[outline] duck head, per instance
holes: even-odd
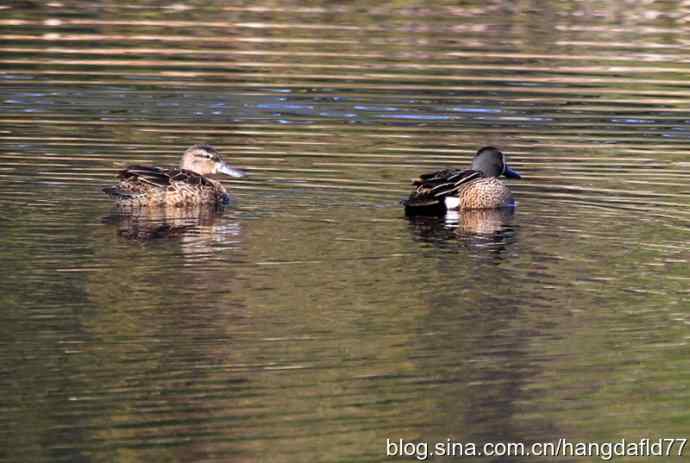
[[[194,145],[187,149],[184,154],[180,166],[181,168],[192,171],[201,175],[208,175],[220,173],[234,177],[241,178],[247,174],[243,171],[233,167],[226,163],[218,152],[210,145],[201,144],[199,145]]]
[[[480,171],[487,177],[498,177],[502,175],[508,178],[513,178],[520,179],[521,177],[517,172],[508,167],[504,154],[496,148],[491,146],[487,146],[480,149],[476,154],[473,160],[472,167],[473,170]]]

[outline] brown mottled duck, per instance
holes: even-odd
[[[192,146],[185,151],[179,168],[166,168],[136,165],[130,166],[119,172],[119,184],[103,189],[120,207],[168,206],[179,207],[199,205],[223,205],[231,201],[227,191],[219,181],[211,179],[208,175],[220,173],[235,177],[245,177],[244,172],[227,164],[216,150],[210,145],[201,144]]]

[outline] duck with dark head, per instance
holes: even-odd
[[[498,177],[502,177],[520,179],[520,175],[509,167],[503,153],[495,147],[489,146],[481,148],[475,155],[470,169],[447,169],[423,175],[413,181],[415,189],[410,195],[408,199],[402,201],[407,215],[424,214],[434,214],[443,213],[450,209],[468,210],[487,209],[494,209],[514,206],[515,202],[509,189]]]

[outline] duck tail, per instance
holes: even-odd
[[[401,200],[400,202],[404,207],[406,216],[427,215],[443,215],[446,211],[445,201],[434,198],[422,198],[416,197],[414,193],[409,196],[409,198]]]

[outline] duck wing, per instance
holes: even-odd
[[[151,166],[143,166],[135,165],[128,167],[124,170],[120,172],[119,177],[121,181],[138,182],[144,183],[154,187],[165,188],[176,182],[181,182],[196,186],[201,185],[211,185],[210,181],[202,175],[192,171],[183,169],[167,169]]]
[[[172,171],[169,169],[164,169],[159,167],[149,166],[132,165],[121,171],[119,175],[121,183],[139,183],[151,186],[157,188],[167,188],[171,183],[172,176],[171,175]]]
[[[405,207],[409,212],[415,209],[438,208],[445,209],[445,197],[457,195],[460,188],[468,182],[482,176],[481,172],[473,170],[447,169],[422,175],[412,183],[416,188],[407,199],[402,202]]]
[[[180,169],[168,169],[152,166],[132,165],[123,170],[119,174],[119,183],[111,187],[104,188],[103,191],[114,199],[121,201],[137,200],[141,198],[162,192],[171,188],[175,189],[183,184],[195,186],[205,186],[212,185],[211,181],[204,176],[188,170]]]

